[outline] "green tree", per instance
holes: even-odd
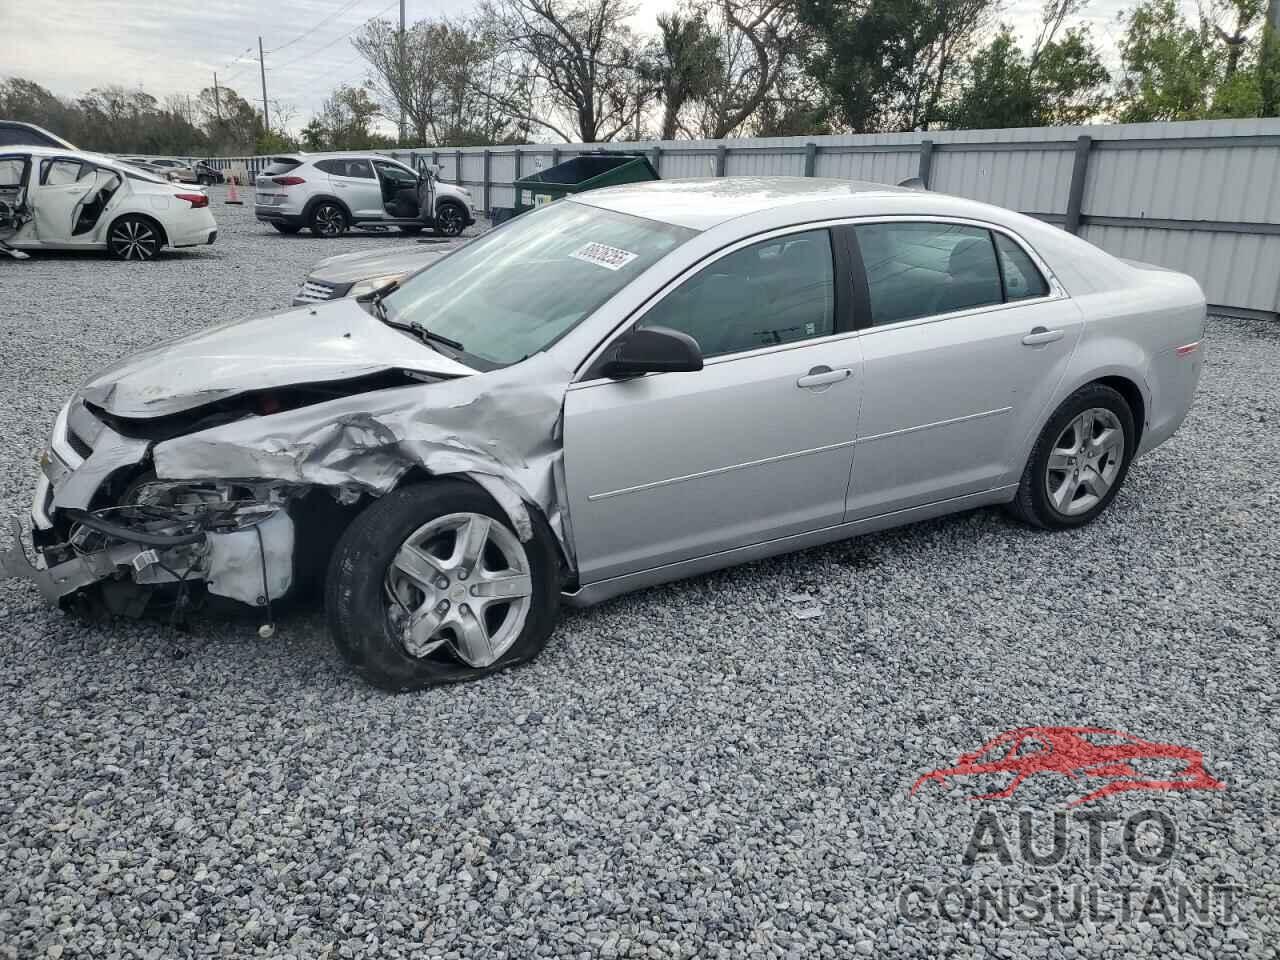
[[[1124,122],[1189,120],[1210,116],[1215,92],[1225,72],[1225,57],[1216,42],[1213,27],[1203,16],[1196,25],[1189,24],[1179,10],[1176,0],[1147,0],[1121,16],[1125,32],[1120,47],[1123,74],[1118,87],[1119,118]]]
[[[1108,103],[1107,88],[1110,78],[1086,29],[1069,29],[1060,40],[1049,39],[1030,55],[1023,51],[1009,26],[1003,26],[999,34],[972,57],[958,97],[947,111],[949,124],[957,128],[969,129],[1083,124],[1103,113]]]
[[[663,109],[660,140],[674,140],[677,135],[681,110],[688,104],[704,99],[716,88],[724,71],[719,40],[709,25],[706,10],[695,8],[657,16],[659,35],[640,64],[641,78],[654,89]]]
[[[992,0],[796,0],[799,20],[810,32],[812,43],[804,66],[821,93],[821,111],[829,125],[859,132],[923,128],[937,121],[945,98],[979,32],[994,6]]]

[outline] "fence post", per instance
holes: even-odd
[[[484,205],[483,209],[486,216],[489,216],[490,206],[490,189],[491,151],[486,148],[483,152],[483,191]]]
[[[811,141],[805,144],[805,154],[804,177],[813,177],[815,172],[817,147],[815,143]]]
[[[432,165],[439,168],[439,155],[438,151],[433,150],[431,155],[432,159]]]
[[[934,142],[929,139],[923,139],[920,144],[918,176],[926,190],[930,183]]]
[[[660,145],[654,145],[651,149],[650,154],[651,152],[650,162],[656,172],[660,173],[662,151]]]
[[[463,155],[461,149],[455,151],[455,181],[458,186],[465,186],[463,179]]]
[[[551,166],[555,166],[559,164],[560,150],[558,147],[553,147],[551,153],[551,159],[552,161]]]
[[[1088,135],[1080,135],[1077,139],[1071,180],[1063,229],[1072,234],[1078,234],[1080,226],[1082,205],[1088,165],[1093,139]]]
[[[715,170],[715,177],[724,177],[726,172],[727,154],[727,148],[725,144],[721,143],[716,147]]]

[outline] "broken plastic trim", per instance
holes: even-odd
[[[139,531],[127,526],[113,522],[76,508],[67,508],[62,511],[71,521],[117,540],[135,543],[151,547],[175,547],[202,542],[206,537],[205,531],[199,530],[183,534],[162,534]]]

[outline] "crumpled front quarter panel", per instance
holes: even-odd
[[[553,471],[562,454],[559,424],[570,373],[545,353],[501,370],[439,382],[361,394],[266,417],[252,417],[157,444],[154,450],[155,471],[161,479],[270,479],[338,488],[354,488],[377,495],[388,493],[408,470],[418,466],[435,475],[466,474],[480,484],[504,507],[522,540],[533,536],[526,503],[541,509],[570,557]]]

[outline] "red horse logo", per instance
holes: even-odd
[[[1225,789],[1225,784],[1206,772],[1202,752],[1188,747],[1147,741],[1121,731],[1091,727],[1025,727],[1003,733],[973,751],[962,755],[955,766],[931,771],[918,778],[910,790],[911,795],[930,781],[944,783],[954,777],[990,774],[1013,774],[1013,780],[1003,789],[969,798],[977,800],[1009,798],[1029,776],[1052,772],[1076,780],[1086,777],[1106,778],[1109,782],[1068,804],[1074,806],[1122,792],[1137,790]],[[1162,777],[1149,771],[1152,766],[1161,768]]]

